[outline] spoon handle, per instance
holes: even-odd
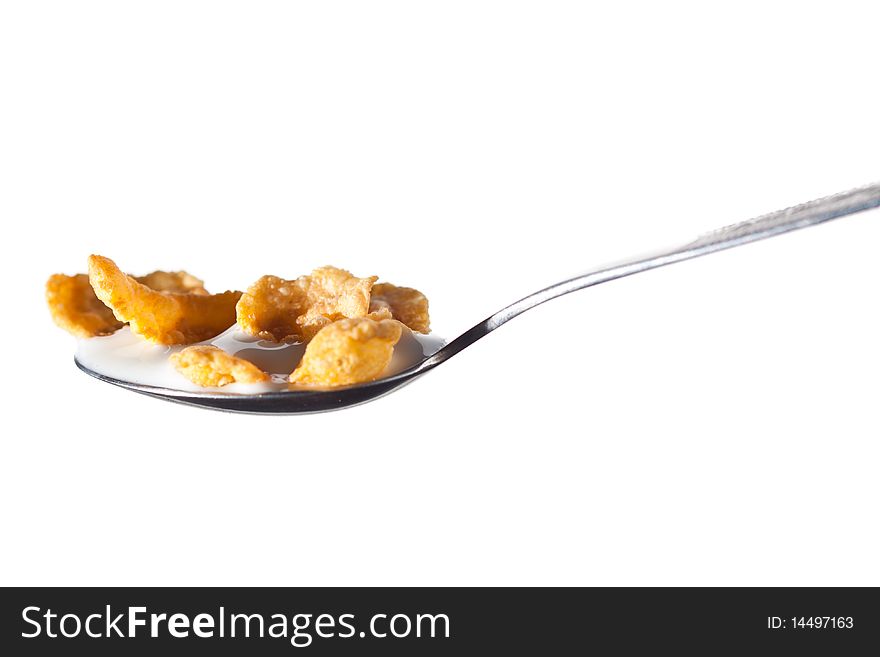
[[[442,362],[516,316],[547,301],[578,290],[616,279],[756,241],[814,225],[880,206],[880,182],[808,202],[715,230],[681,246],[589,272],[542,289],[504,308],[452,341],[422,364],[428,369]]]

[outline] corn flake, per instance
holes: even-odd
[[[347,385],[374,380],[380,376],[391,361],[394,347],[402,335],[402,324],[393,320],[376,321],[366,317],[338,320],[322,328],[309,343],[300,364],[289,377],[290,382],[305,386],[330,387]]]
[[[208,345],[195,345],[186,348],[179,352],[171,355],[169,359],[180,373],[194,383],[201,386],[222,386],[232,383],[254,383],[267,381],[269,376],[252,363],[248,361],[229,354],[221,349]]]
[[[89,283],[89,277],[85,273],[71,276],[56,274],[49,278],[46,285],[46,297],[52,317],[57,325],[78,337],[83,338],[110,335],[124,325],[114,317],[113,311],[100,301]]]
[[[268,340],[279,341],[307,341],[316,335],[318,331],[338,319],[365,316],[369,310],[371,288],[377,277],[358,278],[345,270],[329,266],[315,269],[310,275],[288,280],[273,276],[263,276],[250,287],[238,303],[236,310],[238,323],[244,331]]]
[[[414,331],[425,334],[430,332],[430,323],[428,309],[428,301],[424,294],[413,288],[395,286],[389,283],[378,283],[373,286],[370,307],[371,315],[386,310],[395,318]]]
[[[98,298],[111,308],[118,321],[130,323],[133,332],[154,343],[167,344],[187,344],[202,341],[216,336],[235,322],[235,305],[242,293],[232,291],[211,295],[156,291],[122,272],[111,259],[94,255],[89,257],[89,280]]]

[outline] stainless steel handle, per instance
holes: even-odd
[[[423,368],[430,368],[442,362],[516,316],[547,301],[578,290],[652,269],[804,228],[880,206],[880,182],[801,204],[710,232],[682,246],[586,273],[540,290],[502,309],[451,342],[423,363]]]

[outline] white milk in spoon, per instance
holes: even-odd
[[[187,345],[169,346],[153,344],[136,335],[126,326],[110,336],[80,339],[76,359],[86,368],[107,377],[143,385],[190,391],[208,391],[238,394],[253,394],[265,392],[298,389],[285,380],[301,359],[306,347],[305,343],[279,343],[263,340],[242,332],[236,324],[214,338],[197,344],[217,346],[230,354],[251,362],[271,376],[271,381],[251,384],[234,383],[218,388],[198,386],[179,373],[168,360],[169,355],[183,349]],[[440,349],[445,341],[433,335],[419,335],[404,329],[401,339],[395,347],[392,360],[382,376],[388,376],[406,370]]]

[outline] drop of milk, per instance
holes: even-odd
[[[182,350],[185,346],[167,346],[153,344],[134,334],[125,326],[112,335],[78,340],[77,360],[86,368],[109,378],[150,386],[187,391],[219,392],[237,394],[255,394],[264,392],[297,389],[285,380],[302,358],[306,345],[302,343],[279,343],[263,340],[240,331],[236,324],[214,338],[197,344],[217,346],[228,353],[251,362],[271,376],[271,381],[251,384],[233,383],[220,388],[198,386],[179,373],[169,361],[170,354]],[[422,335],[404,331],[404,335],[395,347],[392,359],[382,376],[386,377],[405,370],[438,351],[446,343],[434,335]]]

